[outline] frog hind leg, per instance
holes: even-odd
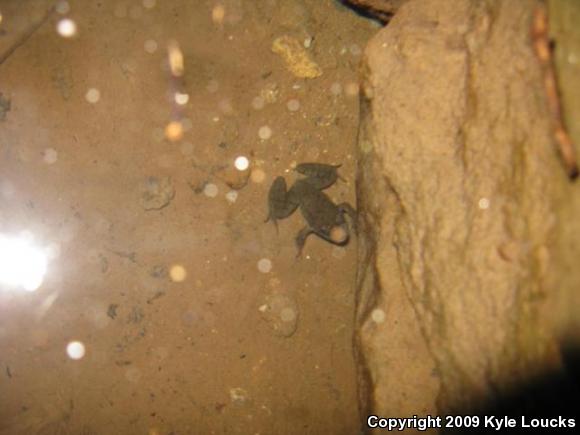
[[[338,173],[338,168],[342,165],[332,165],[316,163],[303,163],[296,166],[296,171],[306,176],[304,180],[309,184],[319,190],[322,190],[327,188],[334,184],[338,178],[342,178]]]
[[[295,240],[297,248],[297,253],[296,258],[297,258],[301,257],[302,251],[306,241],[307,237],[312,233],[313,233],[312,229],[310,227],[306,226],[299,232]]]
[[[356,211],[349,203],[345,202],[337,205],[337,207],[341,213],[345,213],[349,216],[351,223],[353,229],[356,235],[358,232],[357,217],[357,213]]]
[[[285,179],[279,175],[274,181],[270,189],[268,196],[268,203],[269,213],[265,221],[266,222],[272,220],[278,230],[277,220],[285,218],[289,216],[295,211],[299,204],[292,191],[288,191]]]

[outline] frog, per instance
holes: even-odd
[[[264,222],[272,221],[278,231],[278,225],[277,221],[289,217],[299,208],[303,217],[306,222],[306,226],[300,230],[295,240],[297,251],[296,258],[301,257],[304,246],[308,237],[313,234],[334,245],[341,246],[348,244],[350,237],[351,226],[356,234],[357,229],[356,220],[356,211],[347,201],[336,205],[323,191],[334,184],[339,178],[343,180],[337,169],[342,165],[333,165],[318,163],[302,163],[295,166],[295,171],[304,176],[295,181],[289,190],[285,179],[281,176],[276,177],[270,188],[268,196],[268,204],[269,214]],[[345,217],[349,217],[350,225]]]

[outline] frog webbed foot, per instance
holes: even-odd
[[[342,165],[332,165],[316,163],[303,163],[296,166],[296,171],[306,176],[304,181],[318,190],[322,190],[327,188],[334,184],[338,178],[342,179],[338,173],[338,168]]]
[[[285,218],[289,216],[295,211],[299,204],[295,194],[291,191],[288,191],[285,179],[279,175],[274,181],[270,189],[268,197],[268,202],[269,214],[265,221],[266,222],[272,219],[277,229],[277,220]]]
[[[345,213],[349,216],[351,223],[352,229],[354,230],[355,234],[358,234],[357,216],[357,212],[356,211],[349,203],[345,202],[337,205],[337,207],[341,213]]]
[[[306,226],[299,232],[295,240],[297,248],[297,253],[296,258],[297,258],[301,257],[302,251],[306,241],[307,237],[312,233],[313,233],[312,229],[310,227]]]

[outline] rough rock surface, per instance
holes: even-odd
[[[370,410],[381,415],[407,416],[461,411],[479,406],[479,399],[490,399],[527,379],[543,366],[558,366],[559,358],[553,334],[552,296],[558,292],[555,266],[559,218],[557,206],[570,187],[553,144],[539,67],[529,40],[534,1],[513,2],[466,0],[411,0],[402,6],[388,26],[376,35],[366,49],[362,90],[362,121],[359,139],[359,168],[358,205],[360,223],[356,350],[360,363],[362,416]]]

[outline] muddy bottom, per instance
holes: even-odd
[[[301,162],[340,164],[341,179],[324,191],[333,202],[357,204],[354,197],[355,143],[358,121],[358,70],[362,48],[377,26],[331,0],[116,1],[58,2],[56,11],[47,14],[51,1],[0,1],[0,56],[6,55],[0,66],[0,251],[16,256],[4,242],[20,237],[47,257],[46,275],[33,276],[33,258],[24,254],[28,291],[0,282],[0,434],[226,434],[354,434],[360,432],[351,341],[353,324],[356,236],[344,248],[310,235],[300,258],[296,258],[295,237],[305,224],[299,211],[275,224],[266,221],[268,191],[276,176],[284,176],[289,186],[298,178],[293,168]]]

